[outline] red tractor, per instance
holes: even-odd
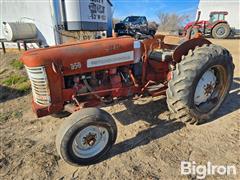
[[[204,20],[198,21],[195,25],[195,22],[191,22],[187,24],[184,28],[184,31],[185,33],[194,25],[192,29],[192,34],[199,32],[203,33],[205,35],[209,34],[210,35],[214,38],[220,39],[224,39],[228,37],[231,33],[231,29],[228,23],[225,19],[225,16],[228,15],[228,12],[224,11],[215,11],[210,13],[210,18],[208,21]]]
[[[71,113],[69,117],[65,119],[56,137],[56,144],[57,150],[62,159],[68,163],[75,166],[92,164],[100,161],[115,142],[117,135],[117,126],[112,116],[102,109],[98,108],[101,104],[108,104],[125,98],[130,99],[137,95],[153,96],[166,95],[166,98],[169,110],[174,114],[176,119],[186,123],[195,124],[202,123],[212,118],[226,97],[228,93],[232,83],[234,67],[232,57],[227,49],[213,44],[205,38],[181,38],[174,36],[157,35],[141,40],[135,40],[134,38],[127,36],[112,38],[84,41],[52,47],[27,51],[22,55],[21,60],[25,65],[32,87],[32,92],[33,96],[32,105],[34,111],[38,117],[40,117],[64,111]]]

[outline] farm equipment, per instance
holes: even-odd
[[[100,161],[115,142],[117,135],[117,127],[112,116],[105,111],[96,107],[102,104],[109,104],[120,99],[126,98],[129,99],[137,95],[153,96],[166,95],[168,107],[171,112],[175,114],[175,118],[191,124],[199,124],[211,119],[225,99],[229,91],[233,77],[233,71],[234,67],[230,53],[224,48],[213,44],[209,41],[203,38],[182,38],[174,36],[157,35],[143,40],[137,40],[131,37],[126,36],[94,40],[90,40],[41,49],[31,50],[26,52],[22,55],[21,60],[25,65],[32,87],[32,92],[33,96],[32,105],[34,111],[38,117],[40,117],[64,111],[71,113],[69,117],[65,119],[56,137],[56,144],[57,150],[63,160],[70,164],[75,166],[92,164]]]
[[[231,33],[231,29],[228,23],[225,19],[225,16],[228,15],[228,12],[224,11],[215,11],[210,13],[210,18],[208,21],[204,20],[198,21],[195,25],[195,22],[191,22],[187,24],[184,28],[184,30],[185,34],[194,23],[194,26],[192,30],[192,34],[199,32],[203,33],[203,35],[210,35],[214,38],[220,39],[224,39],[228,37]]]

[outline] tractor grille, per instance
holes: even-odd
[[[25,66],[30,80],[31,82],[33,96],[34,102],[40,105],[45,106],[49,106],[51,102],[49,89],[48,84],[48,82],[46,74],[45,69],[43,66],[30,68]]]

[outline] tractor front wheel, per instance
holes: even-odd
[[[226,23],[220,23],[216,25],[212,30],[212,37],[218,39],[224,39],[226,38],[230,35],[231,31],[231,30],[228,24]]]
[[[232,57],[226,49],[216,45],[210,44],[212,45],[205,45],[201,47],[197,47],[193,50],[194,51],[190,50],[187,56],[183,56],[182,61],[176,65],[176,69],[172,72],[172,79],[168,82],[167,96],[167,100],[168,106],[171,112],[175,114],[177,118],[185,122],[188,122],[192,124],[199,124],[211,119],[225,99],[229,91],[233,78],[233,72],[234,66],[232,62]]]
[[[57,150],[62,159],[69,164],[76,166],[83,165],[88,165],[93,164],[97,162],[110,150],[111,146],[115,143],[117,134],[117,128],[113,117],[106,112],[100,109],[96,108],[87,108],[74,113],[64,122],[60,128],[56,138],[56,144]]]

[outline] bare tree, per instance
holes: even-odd
[[[186,15],[178,15],[174,13],[159,13],[158,16],[159,20],[159,24],[158,29],[160,31],[175,31],[181,28],[186,19],[188,19],[188,16]]]
[[[152,29],[157,30],[159,25],[154,21],[150,21],[149,23],[148,21],[148,25],[150,29]]]

